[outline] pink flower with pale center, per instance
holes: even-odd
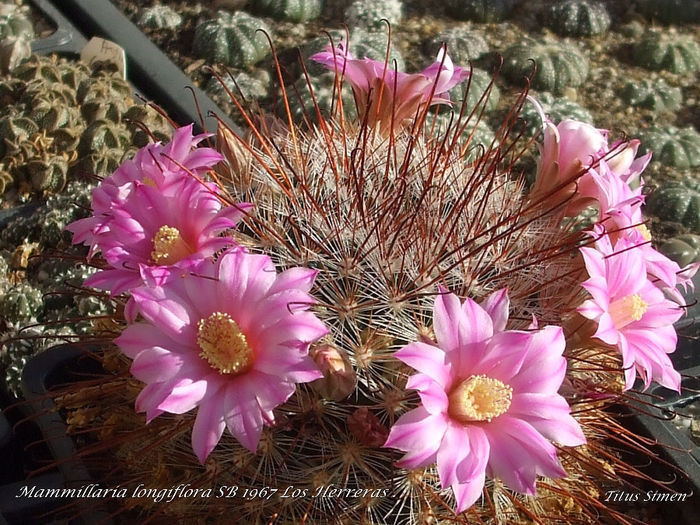
[[[442,487],[452,486],[457,503],[457,513],[473,505],[482,493],[486,475],[499,478],[512,489],[530,495],[535,494],[536,476],[561,477],[566,475],[557,457],[557,450],[550,440],[566,446],[576,446],[585,443],[585,438],[566,401],[558,392],[566,372],[566,361],[563,355],[565,341],[561,327],[550,326],[534,331],[505,330],[508,317],[509,300],[505,289],[494,293],[480,305],[468,298],[461,304],[457,297],[442,288],[434,307],[434,329],[438,345],[414,342],[397,351],[396,357],[419,372],[408,379],[407,387],[418,390],[422,405],[400,417],[393,426],[385,446],[406,451],[399,465],[410,470],[436,463]]]
[[[342,41],[335,49],[329,46],[325,51],[317,53],[310,58],[347,79],[351,84],[360,115],[366,116],[369,126],[380,122],[380,129],[384,131],[389,130],[393,122],[398,126],[415,117],[423,107],[437,104],[450,104],[448,91],[468,77],[470,72],[462,68],[454,66],[444,47],[439,51],[435,62],[420,73],[412,74],[394,71],[388,63],[367,58],[355,59]]]
[[[209,257],[233,243],[232,237],[221,234],[233,228],[251,206],[245,203],[224,208],[217,194],[217,184],[201,182],[198,178],[220,160],[221,156],[210,148],[191,149],[205,136],[192,137],[191,126],[177,130],[172,141],[166,145],[152,144],[141,149],[132,160],[127,161],[93,191],[93,216],[70,224],[66,229],[74,233],[73,244],[82,243],[90,245],[90,257],[99,251],[111,267],[97,273],[86,280],[86,285],[108,290],[113,294],[123,293],[143,283],[143,272],[151,268],[171,266],[185,267],[197,259]]]
[[[601,235],[595,244],[595,248],[589,247],[580,248],[590,278],[581,284],[593,297],[585,301],[577,310],[585,317],[597,322],[598,328],[594,336],[607,344],[617,347],[621,353],[626,382],[625,391],[633,387],[636,371],[642,377],[646,390],[653,379],[665,387],[679,391],[680,385],[680,374],[674,369],[668,355],[676,349],[677,336],[673,323],[681,317],[683,309],[665,297],[663,292],[648,278],[644,252],[632,241],[626,238],[619,238],[614,246],[607,235]],[[595,229],[599,234],[603,229]]]
[[[264,424],[274,423],[273,409],[283,403],[294,393],[297,383],[305,383],[323,377],[308,353],[309,346],[327,333],[327,328],[308,308],[314,301],[308,293],[318,272],[304,268],[292,268],[278,274],[270,258],[264,255],[249,254],[242,247],[226,251],[215,263],[200,261],[191,272],[168,276],[160,286],[136,288],[132,293],[140,313],[146,322],[137,322],[126,328],[115,344],[132,360],[131,373],[146,385],[136,400],[136,411],[146,411],[147,423],[164,412],[182,414],[198,408],[192,434],[192,448],[202,464],[219,441],[225,428],[245,447],[255,453]]]

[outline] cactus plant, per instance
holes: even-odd
[[[401,20],[403,16],[403,2],[400,0],[386,0],[379,2],[372,0],[355,0],[345,11],[345,21],[350,28],[360,27],[369,30],[386,31],[386,26],[382,19],[387,20],[392,26],[397,25]]]
[[[252,3],[255,8],[265,14],[279,20],[288,20],[292,22],[304,22],[315,19],[321,14],[322,4],[322,0],[257,0]]]
[[[587,109],[580,105],[564,97],[558,97],[546,92],[533,94],[542,107],[546,115],[554,122],[559,122],[565,119],[570,119],[591,124],[595,123],[593,117]],[[532,136],[542,130],[543,123],[541,122],[541,118],[535,106],[530,103],[526,103],[521,110],[520,117],[525,124],[525,132],[527,136]]]
[[[195,54],[211,62],[237,67],[243,67],[255,64],[270,54],[270,45],[263,32],[271,35],[271,30],[265,22],[242,11],[231,14],[225,11],[219,11],[216,18],[204,21],[196,26],[193,43],[193,50]]]
[[[467,65],[471,61],[476,60],[489,51],[488,44],[482,35],[476,30],[466,25],[458,25],[441,33],[429,41],[429,45],[425,45],[427,54],[432,54],[444,43],[447,47],[447,51],[452,60],[457,64]]]
[[[497,106],[500,99],[500,91],[495,83],[491,86],[491,90],[486,97],[482,98],[493,79],[492,75],[485,71],[480,69],[472,69],[470,80],[456,86],[450,92],[450,97],[454,104],[455,109],[458,110],[466,96],[465,109],[466,114],[469,114],[474,108],[478,106],[477,113],[482,109],[486,112],[493,111]]]
[[[168,5],[157,4],[143,9],[139,17],[138,25],[143,28],[162,30],[162,29],[173,30],[181,26],[183,20],[181,15]]]
[[[588,75],[588,60],[572,43],[558,42],[542,39],[536,41],[528,39],[510,47],[505,51],[502,71],[505,77],[510,81],[517,84],[522,84],[525,78],[531,75],[533,66],[532,59],[536,65],[536,71],[532,81],[532,88],[559,93],[565,88],[570,86],[575,87],[583,84]]]
[[[654,160],[664,165],[683,169],[700,165],[700,135],[693,127],[679,128],[672,126],[660,127],[654,126],[639,132],[643,150],[654,152]]]
[[[34,29],[26,7],[18,6],[14,4],[4,4],[0,6],[0,40],[10,37],[20,38],[28,41],[33,39],[35,35]]]
[[[334,72],[327,71],[320,75],[310,78],[313,94],[313,98],[308,88],[306,76],[298,79],[293,86],[287,86],[286,90],[290,105],[291,112],[297,122],[301,122],[305,118],[316,123],[318,115],[314,106],[314,101],[325,118],[329,117],[332,111],[338,110],[338,98]],[[343,110],[346,118],[357,118],[356,106],[351,92],[347,87],[343,87],[342,94]]]
[[[642,14],[648,18],[668,24],[675,24],[700,23],[700,4],[695,0],[637,0],[637,7]]]
[[[42,294],[40,290],[27,283],[20,283],[5,291],[0,300],[0,311],[5,322],[12,326],[17,327],[32,322],[36,322],[37,318],[41,315],[43,306]]]
[[[515,3],[514,0],[446,0],[445,4],[450,15],[461,20],[471,20],[482,23],[489,22],[498,22],[504,20],[508,15]]]
[[[682,267],[700,261],[700,235],[694,234],[683,234],[666,240],[659,245],[659,250],[677,263]]]
[[[621,92],[622,99],[632,106],[646,108],[655,112],[666,111],[674,111],[680,109],[682,102],[682,95],[680,87],[671,87],[662,77],[654,80],[646,79],[639,81],[631,81],[625,84]]]
[[[611,20],[604,4],[598,2],[586,0],[567,0],[563,2],[558,2],[550,6],[546,13],[545,25],[560,35],[578,37],[583,36],[588,37],[604,33],[609,28]]]
[[[691,177],[685,177],[678,181],[670,181],[658,187],[647,199],[647,210],[661,219],[682,224],[692,233],[700,234],[700,182]]]
[[[652,70],[666,70],[672,73],[682,75],[691,75],[700,69],[700,44],[690,35],[679,34],[673,31],[665,31],[655,30],[647,33],[636,47],[634,56],[638,64]]]

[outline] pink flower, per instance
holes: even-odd
[[[329,46],[325,51],[317,53],[310,58],[347,79],[351,84],[359,110],[359,114],[367,118],[369,126],[380,122],[380,129],[384,132],[391,128],[393,122],[397,126],[409,121],[417,115],[420,109],[431,105],[450,102],[448,91],[468,77],[470,72],[460,67],[455,67],[443,47],[439,52],[435,62],[421,73],[409,74],[393,70],[390,64],[366,58],[356,60],[341,41],[335,49]]]
[[[90,256],[99,251],[111,268],[98,272],[86,281],[86,285],[108,290],[115,295],[143,284],[143,272],[151,268],[170,266],[184,267],[198,259],[208,257],[233,243],[232,237],[220,235],[234,226],[251,206],[244,203],[225,208],[217,196],[218,188],[216,184],[202,182],[196,178],[202,175],[222,158],[219,154],[208,148],[192,149],[204,136],[192,137],[190,126],[176,130],[174,140],[167,145],[153,144],[141,149],[133,160],[127,161],[111,176],[105,179],[93,192],[93,216],[70,224],[67,229],[74,233],[73,243],[82,243],[90,245]]]
[[[164,412],[182,414],[199,407],[192,433],[192,447],[202,464],[219,441],[225,427],[244,446],[255,453],[264,424],[274,423],[273,409],[288,399],[295,392],[295,384],[307,382],[323,377],[308,354],[309,345],[327,333],[326,327],[307,309],[314,301],[308,293],[318,272],[303,268],[291,268],[278,275],[269,256],[249,254],[239,247],[225,252],[216,263],[201,261],[189,272],[169,276],[161,286],[136,288],[132,293],[141,314],[146,321],[130,325],[115,342],[132,361],[131,373],[146,384],[136,400],[136,411],[146,411],[147,423]]]
[[[607,344],[617,347],[622,355],[626,381],[625,390],[632,388],[635,380],[635,370],[640,374],[647,389],[653,379],[669,389],[680,390],[680,376],[673,366],[667,354],[675,351],[677,336],[673,323],[681,317],[683,310],[675,303],[665,298],[664,293],[648,279],[644,253],[634,242],[624,238],[618,239],[614,246],[607,235],[601,235],[594,248],[586,247],[580,248],[590,278],[581,284],[592,296],[577,309],[583,316],[599,323],[594,336]]]
[[[566,475],[557,457],[557,451],[551,440],[570,447],[586,443],[579,425],[571,416],[567,402],[558,392],[566,371],[566,360],[562,355],[565,345],[562,328],[551,326],[535,331],[506,331],[509,302],[505,289],[492,294],[480,305],[468,298],[462,305],[457,297],[442,288],[434,307],[434,328],[438,346],[417,342],[409,344],[396,353],[397,358],[419,371],[408,379],[407,387],[418,390],[422,405],[402,416],[393,426],[385,446],[407,451],[399,464],[408,469],[422,467],[436,462],[442,487],[452,486],[457,503],[457,512],[461,512],[473,504],[481,495],[486,475],[499,478],[512,489],[527,494],[535,494],[536,476],[561,477]]]

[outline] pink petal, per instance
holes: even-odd
[[[509,379],[517,374],[527,354],[527,350],[534,334],[528,332],[514,331],[507,331],[494,334],[487,344],[483,359],[473,367],[471,372],[473,375],[480,374],[499,379],[507,383]]]
[[[188,412],[197,406],[204,396],[207,390],[207,380],[203,379],[199,380],[193,380],[189,378],[183,378],[175,384],[167,398],[160,403],[157,408],[170,413],[181,414]]]
[[[456,510],[457,513],[461,513],[471,507],[482,495],[485,482],[485,470],[476,473],[473,478],[466,482],[452,485],[453,492],[457,503]]]
[[[256,391],[262,385],[253,385],[242,376],[241,380],[231,382],[226,388],[223,394],[224,419],[227,427],[233,436],[245,447],[252,452],[256,452],[263,426],[263,419],[261,409],[256,398]]]
[[[422,405],[432,414],[443,414],[447,413],[448,407],[448,399],[444,388],[427,375],[423,374],[415,374],[409,378],[406,385],[406,389],[413,389],[418,390]]]
[[[223,398],[220,396],[210,396],[199,407],[192,432],[191,441],[193,450],[202,465],[218,443],[223,433],[225,426],[223,411]]]
[[[434,380],[441,386],[446,389],[450,387],[452,382],[451,366],[446,361],[446,356],[444,351],[440,348],[420,342],[415,342],[405,346],[394,354],[398,359]]]
[[[506,287],[491,294],[482,301],[481,306],[488,314],[492,318],[494,334],[496,333],[504,331],[509,317],[509,299]]]
[[[579,424],[570,414],[570,408],[563,396],[541,393],[515,393],[508,411],[508,415],[528,422],[540,433],[547,438],[562,445],[569,446],[576,446],[584,444],[586,440]]]
[[[448,420],[443,414],[429,414],[424,407],[418,407],[400,417],[392,427],[384,447],[395,448],[408,452],[398,463],[401,467],[409,469],[427,465],[435,461],[435,456],[448,425]]]

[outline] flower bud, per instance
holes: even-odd
[[[324,398],[336,401],[339,401],[345,398],[354,390],[356,382],[356,377],[351,364],[345,352],[330,345],[319,345],[310,351],[310,355],[322,373],[324,377],[316,380],[310,383],[313,389]]]

